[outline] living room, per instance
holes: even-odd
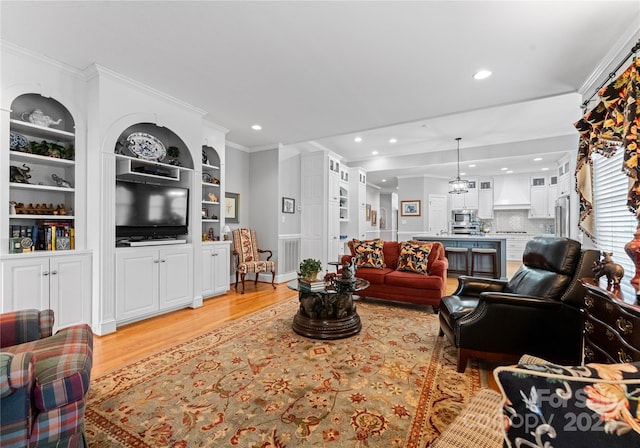
[[[387,114],[375,110],[395,109],[388,103],[375,103],[371,91],[377,91],[380,98],[388,97],[396,90],[389,85],[402,84],[404,75],[412,80],[430,71],[428,66],[414,72],[383,67],[385,62],[374,65],[376,57],[366,58],[368,72],[381,71],[380,78],[362,76],[345,84],[347,58],[354,55],[352,47],[341,54],[333,44],[335,63],[331,68],[302,70],[306,76],[295,81],[284,81],[279,72],[269,72],[265,59],[273,58],[291,70],[300,51],[294,44],[296,35],[304,36],[303,21],[287,21],[286,13],[269,9],[269,2],[234,7],[224,2],[204,2],[209,9],[215,3],[232,13],[226,26],[216,27],[222,35],[191,36],[193,48],[216,55],[215,60],[194,66],[191,58],[181,63],[180,51],[191,52],[179,41],[176,53],[166,50],[171,40],[168,36],[128,36],[129,31],[116,34],[113,46],[124,54],[135,49],[136,57],[128,54],[119,61],[107,58],[86,60],[92,57],[91,45],[95,45],[97,55],[122,24],[143,19],[145,29],[154,27],[153,14],[144,15],[139,8],[150,7],[135,2],[93,5],[81,3],[49,2],[34,8],[20,2],[2,2],[2,135],[24,134],[19,121],[63,119],[61,131],[73,134],[74,163],[56,162],[55,173],[73,186],[71,204],[63,214],[58,209],[52,222],[73,221],[74,236],[59,234],[60,245],[73,241],[75,248],[69,252],[62,247],[57,254],[17,254],[10,251],[13,226],[27,218],[4,209],[0,223],[0,261],[3,267],[37,259],[39,272],[55,271],[54,264],[75,257],[73,283],[61,291],[63,296],[80,297],[65,303],[59,293],[31,291],[31,302],[18,301],[8,291],[9,280],[3,277],[2,312],[29,305],[36,308],[55,307],[57,327],[81,322],[89,324],[96,336],[116,335],[133,322],[163,313],[185,308],[189,311],[207,308],[212,296],[225,297],[234,280],[231,231],[241,227],[257,228],[260,246],[273,250],[277,263],[282,266],[276,274],[279,295],[284,283],[294,277],[298,259],[286,260],[285,250],[289,241],[309,242],[316,229],[304,225],[304,214],[314,205],[303,196],[303,185],[310,172],[301,169],[301,160],[309,153],[322,152],[328,164],[331,157],[351,169],[351,177],[360,168],[367,175],[365,200],[377,214],[394,200],[420,200],[423,208],[422,216],[397,221],[397,230],[403,239],[425,231],[430,193],[441,193],[455,175],[455,137],[466,135],[461,142],[465,161],[486,159],[491,164],[482,175],[499,176],[497,161],[515,152],[522,158],[519,164],[526,166],[524,148],[551,154],[570,153],[570,171],[575,172],[578,135],[544,138],[553,150],[521,142],[483,143],[473,132],[472,125],[458,124],[466,130],[439,136],[421,151],[400,155],[396,161],[388,153],[383,160],[361,152],[357,155],[340,151],[338,138],[351,139],[356,134],[442,117],[456,118],[464,112],[473,113],[480,103],[464,109],[458,102],[449,104],[432,90],[441,90],[451,96],[455,88],[435,88],[441,81],[425,82],[427,89],[397,92],[408,108]],[[176,238],[187,242],[166,247],[139,249],[121,246],[128,237],[119,234],[116,209],[116,181],[131,175],[137,178],[158,160],[135,160],[132,156],[118,153],[118,144],[133,133],[166,136],[165,147],[178,149],[180,154],[175,166],[165,162],[162,183],[190,190],[191,200],[188,210],[188,232]],[[632,13],[622,19],[606,11],[607,23],[618,23],[608,28],[606,44],[594,37],[587,38],[583,28],[566,31],[567,59],[580,59],[580,73],[553,72],[556,79],[565,76],[572,80],[553,85],[556,91],[547,95],[569,95],[576,114],[561,125],[571,127],[582,115],[580,100],[586,100],[606,78],[608,72],[620,62],[638,38],[637,2],[616,2],[620,9]],[[1,147],[0,167],[6,171],[11,166],[32,168],[26,174],[47,183],[53,190],[38,187],[37,181],[28,187],[11,185],[5,180],[0,187],[0,199],[6,204],[14,201],[16,191],[24,204],[56,201],[58,196],[69,198],[68,187],[50,184],[51,172],[43,176],[36,168],[38,157],[10,154],[13,143],[5,140]],[[276,39],[282,46],[280,55],[272,48],[249,58],[230,59],[228,54],[243,54],[240,45],[240,17],[261,32],[242,44],[257,44],[270,33],[256,23],[270,19],[283,28],[283,34]],[[187,16],[179,16],[181,6],[174,4],[164,11],[157,10],[159,27],[183,38],[189,34],[185,29],[206,27],[197,19],[198,3],[184,5]],[[483,96],[485,111],[521,104],[528,99],[542,100],[531,92],[537,89],[523,82],[496,77],[506,90],[516,83],[522,92],[518,97],[507,97],[505,93],[482,94],[468,90],[460,94],[461,99]],[[349,14],[341,16],[338,9],[344,5],[334,2],[329,9],[313,4],[323,12],[316,25],[329,30],[334,25],[345,42],[359,41],[361,37],[344,23],[358,16],[357,5],[348,5]],[[597,246],[578,229],[580,200],[575,193],[572,198],[574,212],[571,237],[580,240],[585,246],[614,250],[614,259],[632,273],[633,265],[620,249],[633,235],[632,229],[613,245],[601,241]],[[142,264],[131,263],[127,256],[136,252],[149,254],[146,261],[170,252],[171,269],[165,269],[165,285],[142,283]],[[203,259],[207,250],[209,257],[230,261],[207,268],[224,278],[222,289],[209,286]],[[504,54],[537,53],[535,45],[518,47],[507,45],[509,40],[499,34],[492,39]],[[172,287],[173,283],[185,286],[177,300],[163,303],[157,292],[153,295],[148,291]],[[453,54],[461,61],[479,52],[465,47],[473,38],[461,42],[450,36]],[[464,2],[447,5],[443,2],[442,9],[459,13],[466,8],[465,19],[472,21],[470,11],[481,13],[482,7]],[[405,11],[394,24],[394,39],[421,22],[408,21],[411,14]],[[213,100],[201,90],[189,85],[194,72],[219,86],[211,87]],[[331,84],[342,100],[333,104],[313,89],[314,84]],[[365,237],[383,235],[378,214],[377,225],[370,218],[365,224]],[[258,79],[264,92],[243,90],[241,82],[247,78]],[[133,76],[145,63],[162,65],[149,77]],[[80,40],[76,20],[85,29],[87,23],[96,23],[96,33]],[[290,113],[277,125],[268,115],[280,116],[282,109],[269,106],[281,102]],[[22,95],[38,95],[46,100],[41,109],[44,118],[35,114],[38,105]],[[267,93],[269,84],[290,90],[290,98]],[[414,165],[424,165],[423,159],[429,159],[430,172],[409,172],[412,158]],[[323,249],[317,255],[302,247],[301,252],[326,261],[336,260]],[[238,83],[216,79],[216,72],[232,71]],[[393,10],[394,6],[385,2],[377,2],[368,6],[381,12]],[[300,2],[288,6],[313,23]],[[172,90],[164,77],[182,79],[180,88]],[[588,40],[594,54],[581,55],[582,40]],[[324,53],[321,40],[309,42],[317,54]],[[511,13],[513,5],[485,4],[491,10],[503,8]],[[212,50],[206,49],[208,39],[226,41]],[[293,199],[293,213],[282,205],[283,198]],[[318,241],[326,243],[330,233],[323,227]],[[562,64],[555,59],[539,71],[543,72]],[[544,15],[528,3],[539,15],[533,23],[544,23]],[[329,123],[318,124],[322,115],[333,116]],[[570,28],[583,21],[574,19],[562,25]],[[262,131],[250,130],[250,124],[262,123]],[[453,74],[437,64],[438,70],[451,78]],[[412,54],[418,54],[421,44],[409,47]],[[609,2],[590,2],[594,10]],[[130,73],[122,61],[133,59]],[[259,290],[267,294],[271,286],[260,284]],[[33,24],[33,30],[20,29],[25,22]],[[54,33],[48,24],[52,20],[59,25]],[[307,124],[295,121],[293,116],[303,116]],[[256,102],[240,103],[246,97],[254,97]],[[387,180],[391,168],[397,168],[397,173]],[[473,66],[486,63],[474,57]],[[126,290],[122,277],[133,285]],[[164,57],[154,56],[159,46]],[[574,4],[564,6],[568,9],[581,9]],[[36,283],[21,281],[22,288]],[[105,38],[97,30],[109,30]],[[344,106],[345,98],[350,98],[351,106]],[[590,21],[595,27],[602,17]],[[400,157],[408,160],[409,165],[400,163]],[[318,67],[305,61],[301,66]],[[266,306],[272,299],[261,297]],[[54,99],[66,112],[50,102]],[[342,226],[347,228],[352,224],[348,219]],[[395,40],[380,31],[392,44]],[[363,92],[358,93],[357,84],[362,84]],[[120,17],[124,22],[112,21],[113,17]],[[208,162],[200,162],[205,152]],[[211,180],[205,182],[205,170]],[[214,13],[207,8],[205,16]],[[136,309],[129,313],[130,303]],[[179,176],[177,181],[165,179]],[[437,190],[429,189],[437,182]],[[435,54],[440,48],[430,48]],[[239,294],[233,300],[242,301]],[[41,267],[46,258],[47,268]]]

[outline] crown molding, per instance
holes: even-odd
[[[3,52],[9,52],[19,56],[25,56],[37,61],[47,64],[64,71],[76,77],[85,79],[84,71],[44,55],[4,40],[0,40],[0,47]]]
[[[189,103],[167,94],[148,85],[122,74],[99,64],[93,64],[84,70],[87,81],[97,76],[105,76],[130,85],[138,89],[146,92],[160,99],[196,113],[204,117],[208,112]]]

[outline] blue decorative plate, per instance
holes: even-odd
[[[28,147],[28,142],[27,138],[20,134],[14,132],[10,132],[10,149],[13,150],[17,150],[24,147]]]
[[[131,133],[127,138],[128,148],[133,154],[142,159],[154,161],[158,161],[162,159],[166,156],[166,149],[162,142],[158,139],[150,134],[137,132],[139,133]]]

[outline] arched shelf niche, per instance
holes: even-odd
[[[202,147],[202,235],[203,241],[216,241],[221,239],[222,226],[224,221],[222,205],[224,201],[222,185],[221,161],[220,156],[215,148],[204,144]]]
[[[76,190],[82,191],[82,185],[76,185],[76,145],[75,122],[69,110],[57,100],[34,93],[26,93],[18,96],[11,102],[10,119],[9,159],[10,166],[9,187],[9,201],[11,205],[7,224],[13,238],[15,229],[19,229],[19,235],[32,237],[32,246],[34,250],[55,250],[42,234],[54,225],[65,244],[57,249],[76,249],[76,240],[83,241],[82,235],[76,234],[76,217],[85,211],[77,211],[77,204],[83,203],[77,199]],[[15,252],[15,247],[10,243],[8,252]]]

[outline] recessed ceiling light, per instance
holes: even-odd
[[[544,171],[548,171],[550,169],[546,167],[545,167],[540,170]]]
[[[501,168],[502,171],[505,171],[509,169],[506,167]]]
[[[374,151],[376,150],[372,151],[372,155],[377,155],[378,153],[378,151]]]
[[[513,172],[513,170],[509,170],[505,172],[508,174],[512,174]]]
[[[251,126],[252,129],[258,131],[262,129],[262,126],[258,124],[255,124]]]
[[[466,172],[460,172],[459,175],[463,176],[467,174]]]
[[[532,160],[534,161],[539,161],[543,160],[542,157],[537,157]]]
[[[389,143],[393,143],[392,144],[397,142],[397,139],[395,138],[391,138],[389,141]]]
[[[467,167],[472,168],[476,167],[476,164],[471,164]]]
[[[383,182],[384,182],[388,181],[385,179],[380,180]]]
[[[480,70],[473,75],[473,78],[476,80],[482,80],[487,78],[491,76],[492,72],[488,70]]]
[[[358,143],[362,141],[362,137],[358,136],[354,138],[354,141]]]

